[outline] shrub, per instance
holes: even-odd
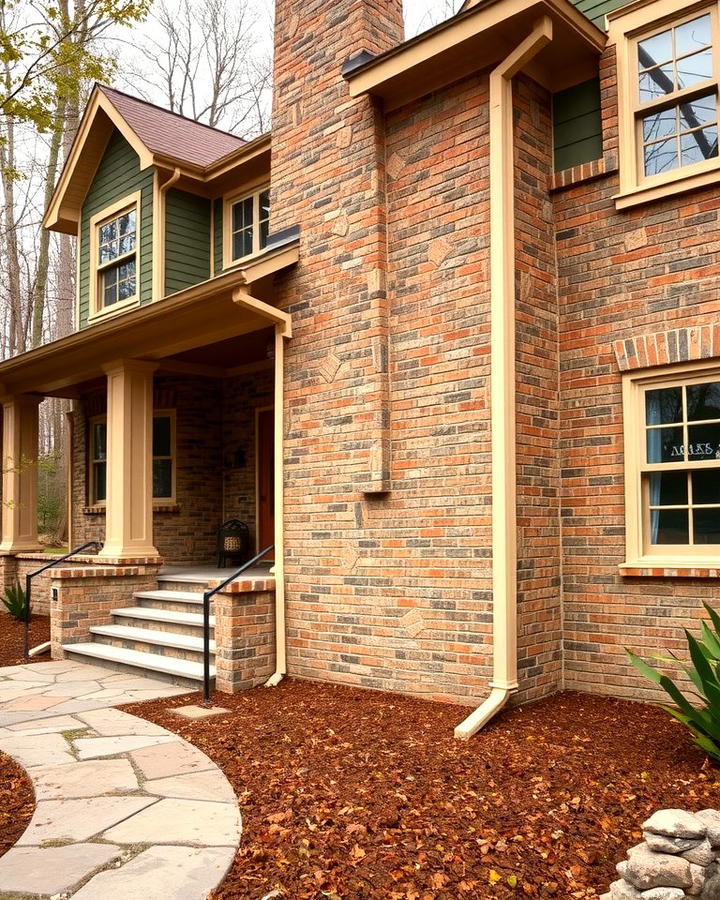
[[[674,657],[668,661],[680,666],[687,674],[696,690],[695,697],[699,704],[695,705],[678,687],[672,679],[645,662],[631,651],[626,649],[626,653],[635,667],[645,676],[664,689],[673,702],[674,706],[662,706],[666,711],[691,731],[694,742],[715,760],[720,761],[720,614],[705,603],[705,607],[711,622],[700,621],[701,638],[697,639],[685,628],[690,656],[689,664]]]
[[[27,605],[27,599],[25,591],[19,582],[15,586],[11,585],[5,588],[4,595],[0,599],[3,604],[12,618],[18,621],[25,621]]]

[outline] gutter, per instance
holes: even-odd
[[[505,706],[511,694],[518,689],[517,636],[516,417],[515,304],[515,212],[512,78],[553,39],[552,21],[547,15],[536,22],[532,32],[490,73],[490,143],[489,158],[491,239],[490,244],[491,306],[491,397],[493,652],[493,677],[490,696],[455,729],[455,737],[467,741]]]

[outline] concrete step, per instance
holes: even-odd
[[[100,664],[106,663],[110,668],[122,671],[134,671],[139,669],[149,673],[156,673],[179,684],[196,684],[203,681],[203,664],[199,662],[162,656],[156,654],[127,649],[106,644],[93,642],[63,645],[63,649],[71,659],[81,659],[90,658]],[[211,678],[215,676],[215,666],[210,667]]]
[[[183,575],[170,575],[166,576],[160,575],[157,578],[159,589],[175,592],[199,592],[201,595],[208,585],[208,579],[201,576]]]
[[[203,599],[203,592],[164,590],[147,591],[138,592],[132,595],[138,606],[153,609],[159,609],[174,610],[191,613],[202,611]]]
[[[130,649],[137,649],[144,650],[148,646],[152,647],[155,653],[169,649],[203,655],[203,641],[201,635],[190,635],[133,626],[112,625],[90,627],[90,633],[94,636],[105,639],[102,643],[110,643],[116,646],[126,646]],[[215,640],[210,640],[210,653],[215,653]],[[141,647],[128,646],[130,644],[141,644]],[[162,654],[175,656],[180,654]],[[183,658],[193,658],[189,656]]]
[[[113,624],[187,635],[201,636],[203,624],[203,616],[200,611],[191,613],[173,609],[168,610],[137,606],[135,607],[117,608],[111,611]],[[210,626],[212,631],[215,625],[215,617],[210,615]]]

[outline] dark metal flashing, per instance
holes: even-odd
[[[265,252],[273,251],[297,242],[300,236],[300,227],[297,225],[280,230],[269,235],[265,248]]]
[[[376,58],[375,55],[365,50],[360,50],[347,59],[343,64],[341,70],[342,77],[345,78],[357,69],[371,62]]]

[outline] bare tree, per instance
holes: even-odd
[[[419,20],[411,23],[407,15],[408,8],[406,5],[406,27],[411,26],[412,33],[419,33],[432,27],[446,20],[459,11],[465,0],[434,0],[431,9],[427,10]]]
[[[158,0],[151,19],[154,33],[141,46],[143,76],[153,89],[152,97],[160,96],[171,110],[213,126],[244,135],[263,132],[269,127],[269,97],[271,86],[271,62],[269,50],[256,40],[260,14],[250,0]],[[137,81],[133,78],[133,85],[137,91]]]

